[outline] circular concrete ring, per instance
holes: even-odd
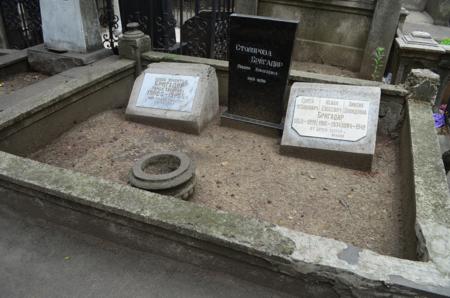
[[[161,152],[163,153],[149,154],[144,156],[136,162],[131,171],[129,176],[129,180],[132,185],[142,189],[151,190],[165,190],[173,188],[185,183],[191,179],[195,171],[195,165],[186,154],[179,152]],[[150,174],[145,172],[145,169],[152,164],[165,163],[163,162],[171,163],[174,169],[169,172],[160,174]]]
[[[196,179],[195,174],[192,178],[185,183],[179,186],[172,189],[166,190],[158,191],[156,192],[162,195],[172,196],[186,201],[193,195],[196,183]]]

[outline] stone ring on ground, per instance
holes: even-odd
[[[155,154],[148,154],[139,159],[130,171],[129,180],[130,184],[135,187],[159,193],[164,195],[168,195],[187,200],[193,193],[195,185],[195,166],[191,159],[186,154],[179,152],[163,152]]]

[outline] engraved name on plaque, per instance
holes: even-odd
[[[356,142],[367,136],[368,129],[369,105],[368,101],[349,100],[330,98],[326,98],[303,96],[298,96],[296,100],[292,124],[292,128],[301,136]]]
[[[193,102],[197,89],[199,78],[191,76],[173,75],[158,74],[146,73],[142,85],[136,104],[137,107],[150,108],[187,112],[192,112]]]

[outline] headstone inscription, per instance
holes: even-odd
[[[296,83],[292,86],[281,146],[281,153],[338,165],[361,170],[370,170],[375,149],[381,91],[379,87],[367,87],[304,83]]]
[[[262,17],[233,14],[230,18],[229,71],[229,90],[228,109],[222,116],[222,120],[234,120],[281,129],[281,123],[283,116],[283,101],[287,84],[295,36],[298,25],[298,21],[288,21]]]
[[[126,112],[126,115],[128,119],[147,123],[164,128],[199,134],[209,121],[211,121],[219,111],[218,84],[214,68],[206,65],[182,63],[155,63],[150,65],[148,69],[136,79]]]

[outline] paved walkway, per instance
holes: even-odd
[[[210,271],[162,257],[133,250],[112,243],[43,221],[26,220],[0,206],[0,296],[4,298],[21,297],[141,297],[286,297],[286,295],[236,278],[225,274]]]

